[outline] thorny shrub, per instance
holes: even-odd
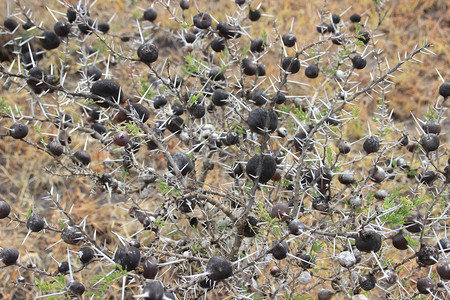
[[[44,213],[32,207],[28,213],[17,211],[13,202],[0,201],[1,222],[28,229],[24,243],[41,231],[66,245],[65,258],[52,273],[48,266],[35,264],[28,253],[20,252],[20,243],[1,238],[1,272],[18,272],[11,284],[22,286],[38,298],[99,298],[192,299],[205,296],[262,299],[317,299],[384,297],[393,299],[412,298],[429,294],[439,299],[449,298],[450,261],[446,258],[450,245],[446,235],[450,172],[445,136],[446,106],[450,88],[443,78],[433,106],[424,117],[414,117],[415,130],[409,132],[393,121],[387,94],[393,86],[391,79],[409,63],[433,53],[427,40],[399,58],[381,59],[377,32],[385,17],[389,2],[372,1],[378,20],[371,23],[366,15],[351,8],[338,15],[323,8],[309,26],[317,33],[315,41],[303,41],[291,32],[280,32],[276,21],[264,14],[256,3],[236,0],[232,15],[200,11],[194,1],[157,1],[129,19],[136,23],[134,32],[117,36],[112,28],[113,20],[97,20],[95,2],[71,6],[63,1],[47,11],[54,20],[41,20],[17,0],[0,30],[4,41],[0,70],[4,88],[27,90],[27,101],[19,105],[2,99],[0,117],[3,139],[12,145],[23,143],[54,159],[55,164],[45,171],[60,177],[76,176],[90,179],[93,189],[127,196],[120,206],[128,211],[129,223],[112,231],[106,241],[77,212],[77,204],[69,208],[53,186],[46,197],[34,201],[48,201],[54,210],[51,218],[40,217]],[[359,102],[366,97],[377,104],[366,135],[355,141],[344,128],[359,118]],[[179,64],[161,56],[156,34],[162,35],[185,56]],[[266,22],[265,30],[256,35],[250,33],[253,22]],[[132,75],[118,83],[115,73],[126,69]],[[167,21],[158,16],[163,10],[171,16]],[[276,69],[266,69],[266,64],[275,63]],[[104,209],[91,215],[109,214]]]

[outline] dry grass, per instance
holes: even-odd
[[[383,37],[376,38],[379,49],[384,49],[383,56],[395,63],[398,52],[403,53],[412,49],[415,43],[420,43],[424,38],[428,38],[434,46],[432,50],[437,56],[426,56],[424,64],[408,64],[404,73],[395,78],[396,87],[389,95],[390,105],[395,111],[395,115],[400,123],[409,124],[410,112],[421,117],[437,98],[438,87],[441,83],[434,68],[438,68],[444,78],[449,79],[450,49],[447,44],[450,33],[450,18],[448,0],[396,0],[389,3],[390,11],[380,28]],[[6,137],[0,137],[0,198],[12,204],[13,212],[19,215],[26,212],[33,204],[49,223],[57,223],[62,215],[49,209],[49,204],[41,200],[51,186],[55,186],[68,207],[74,205],[74,216],[80,220],[88,215],[87,223],[111,236],[111,231],[133,231],[132,227],[122,227],[129,219],[120,204],[109,201],[106,196],[98,191],[88,179],[54,176],[43,170],[53,166],[52,159],[26,144]],[[292,18],[296,18],[293,29],[303,47],[318,39],[314,26],[319,23],[317,11],[323,8],[323,1],[284,1],[270,0],[264,2],[261,7],[265,14],[271,15],[277,19],[276,26],[280,33],[288,32]],[[52,233],[40,234],[32,234],[25,245],[20,245],[26,234],[22,226],[15,229],[15,224],[7,225],[3,219],[0,223],[1,246],[18,248],[24,261],[28,260],[24,255],[27,249],[35,263],[51,271],[56,271],[57,265],[49,259],[49,255],[38,255],[44,251],[62,262],[65,256],[65,245],[60,244],[47,251],[47,246],[57,241],[60,237]],[[114,1],[99,0],[93,10],[93,16],[106,21],[114,12],[118,13],[112,25],[112,33],[119,35],[128,32],[135,32],[134,22],[130,22],[132,14],[140,10],[129,4],[133,1],[118,0]],[[366,27],[373,28],[377,19],[371,0],[346,0],[344,1],[327,1],[327,9],[333,13],[339,13],[354,5],[342,18],[346,19],[353,13],[364,13],[370,18]],[[17,298],[12,296],[23,288],[12,286],[9,282],[18,278],[18,273],[8,269],[0,269],[0,299],[32,299],[33,295],[31,288]],[[62,6],[52,1],[37,1],[23,0],[22,5],[32,8],[33,13],[40,20],[45,18],[44,24],[49,25],[53,22],[44,5],[62,11]],[[234,6],[231,0],[217,1],[199,1],[199,10],[218,11],[222,12],[219,21],[223,21],[225,13],[233,12]],[[28,97],[23,90],[17,94],[14,87],[9,90],[3,89],[2,96],[11,104],[25,107]],[[270,16],[265,16],[261,22],[256,23],[251,30],[251,35],[261,35],[263,30],[272,31],[271,23],[274,19]],[[111,68],[118,81],[126,81],[130,72],[143,72],[143,70],[130,70],[119,65]],[[363,117],[370,117],[374,105],[369,97],[361,99],[359,106],[364,113]],[[355,140],[366,132],[360,123],[355,123],[349,130]],[[267,72],[276,74],[278,69],[277,62],[266,60]],[[86,276],[103,273],[100,264],[91,265]],[[105,154],[96,151],[92,161],[101,161]],[[84,140],[74,140],[74,147],[82,148]],[[10,120],[0,120],[0,126],[9,128]],[[163,24],[176,29],[175,22],[168,21]],[[132,52],[131,45],[123,44],[123,50]],[[73,79],[77,78],[76,68],[69,71]],[[140,8],[147,7],[146,1],[137,1]],[[167,13],[159,9],[161,20],[167,17]],[[93,169],[100,171],[102,166],[93,163]],[[1,1],[0,8],[5,11],[6,1]],[[133,87],[127,87],[126,93],[133,94]],[[208,182],[212,184],[217,178],[209,177]],[[32,138],[39,144],[39,137],[35,134]],[[92,38],[88,41],[94,44],[96,39]],[[156,162],[162,158],[152,158]],[[22,273],[26,277],[34,275]],[[176,52],[183,49],[170,49]],[[47,57],[48,61],[56,59]]]

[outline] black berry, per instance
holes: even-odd
[[[381,237],[378,233],[372,232],[360,232],[358,237],[355,240],[355,245],[357,249],[363,252],[372,252],[370,251],[376,252],[380,250],[381,248],[382,242]]]
[[[159,95],[155,97],[153,104],[155,109],[158,109],[166,105],[167,104],[167,100],[165,96],[163,95]]]
[[[352,60],[353,67],[356,69],[364,69],[367,64],[367,63],[366,59],[363,58],[359,55],[357,55],[353,57]]]
[[[94,66],[90,66],[87,70],[87,74],[88,78],[94,81],[96,81],[100,79],[102,75],[102,72],[98,67]]]
[[[289,219],[290,211],[288,204],[284,202],[279,202],[272,206],[272,208],[270,214],[270,216],[272,219],[277,218],[281,221],[285,221]]]
[[[83,150],[79,150],[74,153],[74,158],[82,164],[82,165],[87,166],[91,161],[91,157],[87,151]]]
[[[207,264],[206,269],[207,275],[210,280],[217,281],[225,279],[230,277],[233,275],[233,271],[232,264],[228,259],[222,256],[215,256],[211,257]]]
[[[28,229],[32,232],[37,232],[41,231],[44,227],[45,224],[43,218],[36,214],[32,214],[28,219],[26,224]]]
[[[226,46],[225,39],[222,37],[215,37],[211,42],[211,46],[212,50],[216,52],[220,52],[224,50]]]
[[[223,106],[227,104],[229,95],[225,90],[218,88],[213,93],[211,97],[212,102],[217,106]]]
[[[449,97],[450,93],[450,83],[448,82],[444,82],[444,84],[443,82],[439,88],[439,94],[445,98]]]
[[[298,72],[300,69],[300,62],[297,58],[293,57],[285,57],[282,62],[282,69],[287,72],[294,74]]]
[[[153,22],[157,17],[157,12],[153,7],[149,8],[144,11],[143,18],[148,21]]]
[[[141,61],[147,64],[150,64],[154,62],[158,59],[158,55],[159,55],[157,47],[150,43],[145,43],[140,46],[137,51],[138,56]]]
[[[6,202],[2,200],[0,200],[0,219],[4,219],[4,218],[8,217],[11,211],[11,209],[10,205]]]
[[[284,242],[279,243],[270,250],[270,252],[273,256],[275,259],[280,260],[286,258],[288,253],[289,253],[289,249],[286,242],[282,241]]]
[[[380,149],[380,141],[378,137],[374,136],[370,136],[370,137],[366,139],[363,145],[363,148],[366,152],[368,154],[376,152]]]
[[[420,144],[426,152],[430,152],[434,151],[438,149],[440,144],[439,137],[435,134],[425,134],[421,139],[419,143],[421,143]]]
[[[257,9],[254,9],[250,8],[248,16],[250,20],[254,22],[259,20],[261,16],[261,12]]]
[[[23,123],[19,122],[15,122],[10,128],[10,136],[14,138],[15,139],[20,139],[25,138],[28,134],[28,127]]]
[[[287,33],[282,36],[282,38],[283,44],[287,47],[293,47],[295,44],[297,40],[295,35],[292,33]]]
[[[140,261],[141,255],[140,251],[136,247],[130,246],[124,246],[126,247],[118,248],[115,253],[113,260],[123,268],[123,270],[130,271],[134,270],[138,266]]]
[[[176,152],[172,154],[172,156],[173,160],[181,174],[185,176],[189,173],[194,169],[194,165],[188,155],[182,152]],[[176,175],[175,171],[169,161],[168,160],[167,165],[168,169],[172,174]]]
[[[361,16],[358,14],[352,14],[350,17],[350,21],[354,23],[357,23],[361,21]]]
[[[367,274],[365,275],[361,275],[359,278],[359,283],[362,289],[367,290],[365,291],[371,290],[375,287],[376,283],[376,278],[371,274]]]
[[[13,248],[5,248],[1,250],[0,256],[0,260],[7,266],[9,266],[15,264],[19,256],[19,251]]]
[[[275,173],[277,164],[273,157],[268,155],[264,155],[262,159],[261,166],[261,171],[259,179],[259,183],[264,183],[268,182],[272,178]],[[252,180],[256,179],[258,169],[261,159],[261,155],[254,155],[248,162],[246,166],[246,171],[249,176]]]
[[[433,246],[429,245],[422,245],[420,249],[417,253],[417,262],[422,266],[426,266],[433,265],[437,263],[439,259],[439,250]]]
[[[422,278],[417,280],[417,288],[419,292],[419,293],[424,294],[429,294],[429,293],[434,291],[434,284],[431,278],[427,277],[426,278]]]
[[[319,74],[319,68],[317,64],[310,64],[305,70],[305,76],[312,79],[317,78]]]
[[[80,261],[84,264],[86,264],[90,262],[94,257],[94,250],[91,249],[93,248],[88,247],[84,247],[80,249]]]
[[[248,116],[247,123],[252,131],[259,134],[263,134],[267,131],[270,133],[275,131],[278,125],[278,118],[275,112],[269,112],[264,108],[258,108],[251,111]],[[266,127],[266,123],[269,125]],[[267,118],[269,119],[267,123]]]
[[[69,34],[71,30],[71,26],[70,23],[63,21],[59,21],[55,23],[54,27],[54,31],[58,36],[63,37],[67,37]]]
[[[209,13],[205,12],[200,12],[193,17],[193,20],[194,26],[200,29],[206,29],[210,27],[212,23],[212,19]]]
[[[92,85],[91,90],[90,90],[92,94],[99,97],[95,97],[95,101],[99,106],[107,108],[111,105],[101,99],[102,98],[115,104],[119,104],[123,102],[123,92],[119,84],[110,80],[106,79],[104,80],[100,80],[96,82]]]

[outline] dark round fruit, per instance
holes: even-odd
[[[10,136],[14,138],[15,139],[20,139],[25,138],[28,134],[28,128],[26,124],[19,122],[15,122],[10,128]]]
[[[10,205],[6,202],[2,200],[0,200],[0,219],[4,219],[4,218],[8,217],[11,211],[11,209]]]
[[[361,20],[361,16],[358,14],[352,14],[350,17],[350,21],[354,23],[360,22]]]
[[[421,139],[419,143],[423,147],[426,152],[430,152],[434,151],[438,149],[440,144],[439,137],[435,134],[425,134]]]
[[[276,92],[273,98],[273,99],[276,103],[277,104],[281,104],[285,103],[286,99],[286,97],[282,92],[278,91],[279,92]]]
[[[193,104],[190,109],[191,114],[194,118],[198,119],[202,118],[205,114],[206,113],[205,106],[202,104],[201,104],[195,103],[197,104]]]
[[[305,70],[305,76],[312,79],[317,78],[319,74],[319,68],[317,64],[310,64]]]
[[[106,127],[103,125],[98,123],[94,123],[93,125],[92,123],[91,129],[92,129],[101,135],[104,135],[107,131]]]
[[[197,201],[195,198],[183,198],[185,199],[181,199],[177,204],[178,209],[182,212],[185,213],[189,213],[193,211],[196,205]]]
[[[142,263],[143,271],[142,275],[147,279],[155,279],[159,270],[158,262],[157,261],[155,257],[149,257]]]
[[[64,274],[68,273],[70,269],[69,264],[68,262],[64,262],[60,263],[58,267],[58,271],[60,274]]]
[[[180,7],[184,10],[188,10],[190,6],[189,0],[181,0],[179,3]]]
[[[341,16],[337,14],[333,14],[332,17],[332,21],[334,24],[338,24],[340,22],[341,18]]]
[[[140,250],[135,247],[131,246],[124,246],[126,247],[118,248],[116,251],[113,258],[114,262],[120,265],[124,269],[122,270],[131,271],[137,268],[139,264],[141,256]]]
[[[63,37],[67,37],[69,34],[71,30],[71,26],[70,23],[63,21],[59,21],[55,23],[54,27],[54,31],[58,36]]]
[[[213,51],[218,52],[220,52],[224,50],[226,46],[225,39],[222,37],[216,37],[212,40],[211,45],[211,47]]]
[[[289,253],[289,249],[286,242],[282,241],[284,242],[279,243],[270,250],[270,252],[273,256],[275,259],[280,260],[286,258],[288,253]]]
[[[359,278],[359,283],[361,288],[366,291],[371,290],[375,287],[376,283],[376,278],[371,274],[364,274],[366,275],[361,275]]]
[[[242,64],[243,72],[245,75],[250,76],[256,75],[258,71],[257,66],[256,64],[249,59],[247,58],[246,58],[242,60]]]
[[[404,250],[408,249],[408,243],[402,231],[401,231],[392,237],[392,243],[395,248],[399,250]]]
[[[177,102],[175,102],[172,106],[172,110],[173,114],[178,116],[183,114],[184,112],[184,107],[181,103]]]
[[[329,204],[327,198],[323,196],[317,196],[319,197],[315,197],[311,200],[313,209],[317,210],[318,211],[324,212],[328,211],[329,207]]]
[[[272,156],[268,155],[264,155],[262,161],[260,155],[254,155],[248,162],[246,166],[246,171],[249,176],[252,180],[256,180],[258,168],[261,161],[261,171],[260,176],[258,182],[263,184],[269,181],[273,176],[275,174],[277,165],[275,160]]]
[[[239,136],[237,132],[231,131],[229,132],[228,132],[222,140],[224,144],[224,145],[228,146],[233,145],[235,145],[239,143]]]
[[[247,123],[250,129],[254,132],[259,134],[263,134],[266,132],[272,133],[277,129],[278,123],[278,118],[275,112],[271,111],[270,113],[264,108],[258,108],[251,111],[248,116]],[[266,125],[267,118],[269,118],[268,123],[268,128]]]
[[[190,44],[194,43],[197,38],[197,35],[193,32],[187,32],[184,34],[184,38],[186,42],[186,43]]]
[[[185,176],[189,173],[194,169],[194,165],[188,155],[182,152],[176,152],[172,154],[173,161],[174,161],[178,168],[178,169],[183,176]],[[168,169],[173,175],[177,175],[175,171],[169,161],[168,160],[167,165]]]
[[[98,67],[94,66],[90,66],[87,70],[87,74],[88,78],[94,81],[96,81],[100,79],[102,75],[102,72]]]
[[[103,98],[114,103],[115,104],[119,104],[123,102],[123,92],[119,84],[110,80],[106,79],[104,80],[99,80],[93,84],[90,90],[93,95]],[[110,105],[101,99],[95,99],[95,101],[99,106],[103,107],[108,108]]]
[[[428,134],[434,134],[439,135],[439,134],[441,131],[441,127],[439,123],[439,122],[434,121],[430,121],[422,125],[422,129]]]
[[[298,133],[294,136],[294,141],[293,139],[294,147],[295,147],[297,151],[302,151],[307,141],[308,135],[311,129],[312,128],[308,125],[304,125],[306,126],[300,128]]]
[[[78,229],[76,227],[70,226],[65,226],[61,234],[61,238],[64,242],[68,244],[75,245],[80,244],[83,239],[84,238],[82,232]]]
[[[381,189],[376,191],[374,196],[376,200],[381,201],[385,199],[385,198],[389,196],[387,191]]]
[[[83,150],[79,150],[74,153],[74,156],[82,165],[87,166],[91,161],[91,157],[87,151]]]
[[[209,13],[205,12],[200,12],[193,17],[193,22],[194,26],[200,29],[206,29],[210,27],[212,23],[212,19]]]
[[[339,174],[338,179],[340,183],[346,185],[353,184],[355,181],[355,177],[353,172],[349,171]]]
[[[264,43],[263,39],[259,38],[256,38],[251,40],[250,49],[253,52],[257,52],[259,53],[264,51]]]
[[[352,60],[353,67],[356,69],[364,69],[366,67],[367,63],[366,59],[363,58],[359,55],[357,55],[353,57]]]
[[[439,250],[433,246],[429,245],[422,245],[420,249],[417,253],[417,261],[420,265],[425,266],[433,265],[437,263],[439,259]]]
[[[43,91],[43,87],[41,83],[45,76],[44,71],[41,69],[37,67],[32,67],[29,71],[28,75],[31,77],[32,77],[36,78],[34,79],[31,78],[27,80],[27,84],[32,88],[35,93],[40,93]]]
[[[286,221],[289,219],[290,211],[288,204],[284,202],[279,202],[272,206],[272,208],[270,214],[270,216],[272,219],[277,218],[281,221]]]
[[[82,34],[89,35],[92,33],[91,27],[92,29],[95,23],[95,22],[92,18],[88,17],[84,17],[78,25],[78,27]]]
[[[26,224],[28,229],[33,232],[38,232],[42,230],[44,228],[45,224],[43,218],[36,214],[32,214],[28,219]]]
[[[282,62],[282,69],[287,72],[290,73],[294,74],[298,72],[300,70],[300,66],[301,66],[300,62],[297,58],[293,57],[285,57]]]
[[[19,251],[13,248],[3,248],[1,251],[0,256],[0,260],[7,266],[14,265],[16,262],[19,256]]]
[[[12,32],[13,31],[18,27],[18,22],[11,18],[6,18],[4,21],[4,25],[8,30]]]
[[[275,266],[271,268],[270,272],[271,276],[275,277],[279,277],[282,273],[281,269],[279,267]]]
[[[370,40],[370,36],[368,32],[364,30],[361,30],[358,34],[357,39],[361,41],[366,45],[367,45]]]
[[[318,292],[317,297],[318,300],[331,300],[335,294],[336,293],[331,290],[325,289],[323,289]]]
[[[65,130],[61,130],[58,136],[58,140],[63,146],[70,145],[71,143],[71,138],[69,134]]]
[[[419,174],[419,180],[421,183],[428,184],[432,184],[432,183],[436,178],[436,173],[430,170],[426,171],[424,171]]]
[[[287,47],[291,47],[295,46],[296,40],[297,42],[296,36],[292,33],[287,33],[282,36],[282,38],[283,44]]]
[[[368,154],[376,152],[380,149],[380,141],[378,137],[374,136],[370,136],[370,137],[366,139],[363,145],[363,148],[366,152]]]
[[[339,152],[342,154],[347,154],[351,151],[351,147],[350,143],[349,143],[345,141],[344,141],[340,143],[338,147],[339,148]]]
[[[254,9],[250,8],[248,16],[250,20],[254,22],[259,20],[261,16],[261,12],[257,9]]]
[[[80,261],[84,264],[86,264],[90,262],[94,257],[94,250],[93,250],[89,247],[84,247],[80,249],[81,254],[80,255]]]
[[[143,18],[148,21],[153,22],[157,17],[157,12],[154,8],[150,7],[144,11]]]
[[[73,7],[74,8],[70,7],[67,10],[66,16],[67,16],[69,22],[72,23],[76,20],[77,16],[77,12],[84,16],[88,15],[89,17],[89,12],[87,8],[82,4],[78,4]]]
[[[410,152],[414,152],[417,148],[418,147],[418,143],[414,142],[409,142],[406,146],[407,150]]]
[[[159,52],[156,46],[150,43],[145,43],[140,46],[137,51],[138,56],[141,61],[147,64],[150,64],[154,62],[158,59]]]
[[[257,66],[257,73],[256,75],[261,77],[266,75],[266,69],[264,65],[259,63],[255,66]]]
[[[148,120],[150,116],[150,112],[149,111],[146,107],[139,103],[132,103],[130,109],[130,106],[126,106],[125,109],[130,112],[142,122],[144,123]],[[127,120],[131,120],[131,118],[127,118]]]
[[[444,251],[444,253],[450,252],[450,240],[446,238],[444,238],[439,240],[437,247],[440,251]]]
[[[242,232],[243,236],[248,237],[254,237],[258,232],[258,228],[257,223],[258,225],[258,221],[255,217],[251,216],[248,216],[246,220],[245,225]]]
[[[212,67],[208,75],[211,80],[216,81],[220,81],[225,80],[224,70],[221,68],[217,66],[213,67]]]
[[[127,145],[130,140],[129,135],[124,131],[118,131],[114,133],[113,137],[113,141],[116,145],[120,146],[124,146]]]
[[[429,294],[429,293],[434,291],[434,284],[431,278],[429,277],[425,277],[427,278],[422,278],[417,280],[417,288],[419,292],[419,293],[424,294]]]
[[[29,21],[25,22],[22,26],[24,30],[28,30],[34,26],[33,22]]]
[[[358,237],[355,240],[355,245],[357,249],[363,252],[376,252],[380,250],[382,245],[382,242],[381,237],[378,233],[372,232],[360,232]]]
[[[323,23],[316,26],[317,33],[318,32],[322,34],[327,33],[329,28],[327,24],[325,23]]]
[[[380,166],[376,166],[372,168],[371,168],[368,173],[369,177],[373,182],[377,183],[381,183],[386,177],[386,173],[383,168],[379,167]]]
[[[226,257],[220,256],[215,256],[211,257],[207,264],[206,269],[207,275],[210,280],[217,281],[225,279],[230,277],[233,275],[233,271],[232,264]]]
[[[229,95],[225,90],[218,88],[213,93],[211,99],[215,106],[223,106],[227,104]]]
[[[228,39],[238,38],[242,35],[241,34],[239,31],[239,27],[235,25],[231,24],[227,22],[222,22],[217,25],[217,28],[216,28],[219,33],[220,36],[225,38]]]
[[[164,296],[164,288],[160,281],[152,280],[151,280],[144,285],[143,290],[144,299],[147,300],[162,300]]]
[[[450,83],[448,82],[444,82],[444,84],[443,82],[439,88],[439,94],[445,98],[449,97],[450,93]]]
[[[268,98],[263,89],[256,89],[251,95],[251,99],[254,104],[258,106],[262,106],[263,105],[267,102]]]
[[[407,135],[402,135],[402,136],[399,140],[399,144],[402,146],[407,146],[409,142],[409,139]]]
[[[67,288],[69,291],[71,293],[77,296],[81,296],[85,291],[86,290],[84,285],[82,283],[76,282],[73,281],[68,284]]]
[[[180,133],[182,129],[184,122],[184,120],[180,117],[176,115],[174,115],[170,117],[166,124],[166,127],[170,132],[175,133]]]
[[[338,45],[342,45],[344,42],[345,41],[341,33],[338,32],[333,35],[331,40],[333,44]],[[331,25],[330,25],[332,29],[329,29],[329,31],[335,30],[333,29],[335,28]]]
[[[439,261],[436,266],[437,271],[440,277],[445,280],[450,280],[450,260],[446,258],[440,260]]]
[[[425,217],[421,212],[416,210],[417,211],[413,211],[411,215],[406,218],[404,222],[404,226],[406,227],[406,230],[412,233],[418,233],[422,231],[424,225],[423,224]]]
[[[243,175],[243,171],[242,166],[240,163],[234,162],[231,168],[231,172],[227,173],[232,177],[237,179],[239,178]]]
[[[104,22],[101,22],[97,24],[97,30],[103,33],[104,34],[108,33],[110,29],[110,25],[108,23]]]
[[[297,219],[296,219],[292,221],[288,224],[288,230],[290,234],[297,235],[297,236],[302,234],[305,228],[305,226],[302,222]]]
[[[153,104],[155,109],[158,109],[166,105],[167,104],[167,100],[165,96],[163,95],[159,95],[155,97]]]

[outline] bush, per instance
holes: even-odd
[[[372,1],[372,22],[352,9],[339,15],[322,9],[309,28],[317,30],[314,41],[302,40],[291,31],[284,31],[253,2],[237,1],[231,15],[196,10],[186,1],[160,1],[136,11],[134,31],[121,34],[113,19],[108,22],[96,17],[102,8],[79,5],[48,9],[55,20],[42,23],[19,3],[0,30],[5,43],[0,70],[5,91],[14,92],[14,85],[27,92],[25,101],[0,101],[2,138],[9,148],[24,145],[35,150],[38,159],[52,158],[44,170],[49,183],[27,212],[21,204],[8,199],[0,201],[1,223],[10,230],[27,232],[22,242],[4,238],[1,245],[2,269],[15,274],[9,282],[41,297],[118,298],[172,299],[176,297],[192,299],[207,294],[220,298],[228,296],[239,298],[327,299],[356,296],[403,298],[423,292],[445,299],[448,295],[447,225],[450,170],[446,137],[448,86],[443,80],[435,94],[436,103],[420,118],[413,116],[413,129],[407,130],[394,120],[390,102],[391,80],[410,63],[433,53],[427,39],[399,59],[385,59],[378,44],[380,27],[390,10],[386,1]],[[370,99],[376,107],[369,121],[361,115],[361,102]],[[44,252],[23,249],[35,239],[48,241]],[[74,193],[81,190],[84,199],[71,199]],[[51,258],[58,262],[58,267],[48,267]],[[369,128],[356,132],[366,120]],[[260,23],[266,24],[261,32],[255,29]],[[33,263],[33,255],[39,256],[39,263]]]

